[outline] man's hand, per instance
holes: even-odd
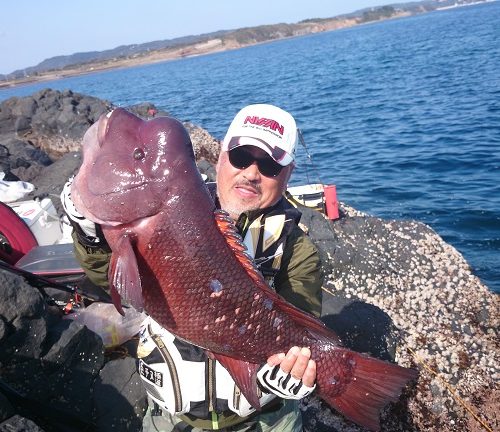
[[[292,347],[285,356],[285,353],[276,354],[270,357],[265,365],[258,371],[257,376],[258,381],[265,390],[286,399],[301,399],[311,393],[315,389],[316,371],[316,363],[310,359],[311,355],[310,349],[305,347],[301,349],[298,347]]]

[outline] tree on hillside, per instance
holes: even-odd
[[[392,16],[397,12],[392,6],[382,6],[384,7],[376,8],[364,12],[360,19],[360,22],[364,22],[375,21],[382,19],[390,18]]]

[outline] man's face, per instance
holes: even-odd
[[[261,174],[255,161],[245,169],[239,169],[233,166],[229,161],[228,152],[221,151],[216,168],[217,172],[217,190],[220,203],[223,210],[227,211],[234,220],[237,220],[241,213],[247,211],[260,209],[269,207],[277,203],[285,190],[293,168],[293,163],[283,168],[278,176],[274,177],[267,177]],[[271,158],[268,154],[259,148],[254,146],[245,146],[245,150],[249,152],[252,156],[258,159]]]

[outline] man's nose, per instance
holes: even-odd
[[[258,168],[257,162],[254,160],[251,165],[249,165],[246,169],[245,168],[243,173],[244,177],[251,181],[259,180],[260,176],[260,172]]]

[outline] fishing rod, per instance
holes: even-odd
[[[325,184],[313,160],[310,152],[304,138],[301,130],[297,127],[297,132],[301,146],[303,147],[307,158],[309,162],[306,166],[305,170],[308,184],[312,183],[309,177],[309,167],[313,169],[313,173],[317,180],[313,183],[319,183],[324,188]],[[326,198],[323,193],[321,199],[322,212],[326,219],[327,213],[326,202]],[[328,228],[334,239],[335,235],[331,221],[328,222]]]
[[[111,303],[112,301],[110,296],[102,290],[102,294],[98,292],[90,292],[87,290],[83,290],[77,286],[67,285],[44,277],[19,268],[0,260],[0,269],[23,277],[28,283],[30,285],[39,290],[43,296],[49,298],[57,304],[55,300],[45,292],[44,288],[47,287],[56,289],[60,291],[92,301]]]
[[[314,171],[314,173],[317,178],[319,183],[323,185],[324,184],[318,171],[312,159],[312,157],[307,146],[301,130],[301,129],[297,128],[297,129],[299,140],[305,151],[308,160],[310,165]],[[309,174],[309,173],[306,167],[306,174],[308,183],[310,183]]]

